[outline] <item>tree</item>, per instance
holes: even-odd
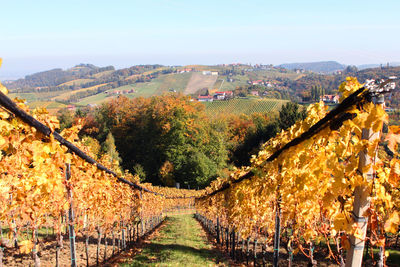
[[[355,73],[359,70],[358,69],[356,66],[352,65],[352,66],[350,65],[346,67],[344,71],[345,74],[354,73]]]
[[[122,159],[122,166],[134,172],[138,163],[145,174],[145,181],[158,185],[163,184],[169,185],[179,182],[183,184],[188,183],[192,188],[206,186],[209,181],[217,176],[219,171],[226,166],[227,158],[227,152],[224,142],[224,133],[218,132],[209,121],[205,114],[203,105],[192,101],[188,97],[177,94],[146,98],[129,99],[125,97],[120,97],[109,102],[100,107],[96,116],[99,124],[99,137],[109,130],[115,138],[115,145]]]
[[[296,121],[305,119],[306,115],[306,111],[304,107],[301,111],[300,107],[297,103],[289,102],[287,104],[283,105],[281,110],[279,112],[278,122],[280,128],[285,130],[293,125]]]
[[[59,120],[60,124],[60,131],[61,131],[66,128],[70,128],[72,126],[74,118],[73,112],[68,110],[69,109],[62,109],[57,112],[57,119]]]
[[[103,149],[104,153],[108,155],[110,158],[112,162],[116,162],[119,164],[121,161],[121,159],[115,145],[115,140],[111,132],[109,132],[105,141],[103,144]]]

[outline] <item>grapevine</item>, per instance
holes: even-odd
[[[373,158],[380,147],[378,139],[370,143],[362,137],[362,128],[370,128],[375,132],[381,132],[383,124],[387,122],[387,116],[382,107],[367,101],[363,101],[345,111],[349,119],[342,121],[342,125],[327,127],[313,136],[296,145],[290,147],[271,161],[266,160],[291,141],[300,136],[328,114],[322,102],[309,106],[306,119],[297,123],[263,145],[263,149],[253,157],[251,166],[235,169],[227,179],[220,178],[213,182],[207,190],[205,196],[197,199],[196,206],[199,213],[208,218],[219,218],[223,224],[231,226],[245,238],[251,236],[256,237],[263,234],[269,242],[272,242],[275,229],[275,215],[279,208],[281,224],[284,229],[292,229],[290,243],[299,245],[297,249],[308,255],[310,251],[304,247],[304,243],[318,243],[322,241],[328,243],[331,239],[341,244],[341,248],[335,252],[329,247],[330,257],[339,262],[342,250],[350,247],[348,236],[361,237],[361,230],[352,216],[355,188],[361,185],[367,186],[372,204],[364,216],[369,217],[371,233],[370,242],[381,246],[385,244],[384,232],[396,233],[399,225],[398,204],[399,163],[398,156],[376,160],[364,168],[373,168],[375,179],[367,180],[358,170],[360,152],[366,149]],[[342,94],[342,100],[363,87],[355,78],[347,78],[347,81],[340,86],[339,90]]]
[[[154,221],[154,218],[162,218],[164,211],[179,206],[188,206],[199,193],[192,190],[184,190],[156,187],[149,184],[140,184],[137,176],[117,171],[117,178],[113,173],[102,171],[95,165],[89,163],[74,153],[68,153],[68,149],[57,141],[52,134],[46,135],[26,123],[5,109],[0,109],[0,218],[1,226],[11,229],[8,236],[10,240],[23,236],[21,232],[28,227],[33,234],[18,243],[21,254],[32,252],[37,266],[39,262],[37,254],[38,247],[37,230],[50,225],[54,230],[58,237],[62,236],[67,221],[66,214],[70,207],[74,209],[75,219],[67,224],[73,224],[78,235],[86,236],[90,233],[97,232],[105,235],[120,231],[126,232],[132,229],[139,223]],[[76,125],[58,134],[108,169],[115,168],[119,170],[117,162],[112,162],[106,155],[99,158],[92,152],[90,147],[84,145],[78,136],[81,125]],[[59,128],[58,120],[44,109],[36,109],[31,112],[22,99],[15,99],[18,108],[31,115],[35,119],[47,126],[53,132]],[[71,179],[66,181],[66,163],[71,165]],[[8,94],[7,88],[0,84],[0,90],[2,94]],[[73,200],[67,197],[67,189],[72,192]],[[119,177],[137,186],[135,188],[124,182]]]

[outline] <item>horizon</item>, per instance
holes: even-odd
[[[0,22],[7,26],[0,29],[1,55],[4,64],[0,69],[0,79],[21,78],[27,75],[56,68],[66,69],[81,63],[89,63],[98,66],[112,65],[118,69],[141,64],[183,65],[213,65],[239,62],[247,64],[278,64],[304,62],[335,61],[345,65],[383,64],[400,61],[399,36],[392,33],[400,30],[400,24],[396,18],[400,5],[398,1],[383,1],[378,9],[374,1],[309,1],[302,3],[288,0],[276,3],[254,0],[245,3],[236,0],[215,2],[207,0],[200,3],[180,0],[168,1],[163,0],[143,1],[116,1],[112,3],[104,1],[80,1],[56,2],[46,0],[33,2],[24,0],[17,3],[9,1],[0,4],[4,11],[0,18]]]
[[[271,65],[275,67],[280,65],[289,64],[315,63],[322,62],[335,62],[345,66],[355,66],[357,67],[371,65],[376,65],[376,66],[389,64],[390,65],[399,66],[400,62],[371,63],[355,65],[353,64],[348,65],[334,60],[328,60],[324,61],[302,62],[285,62],[278,64],[261,63],[241,62],[220,63],[214,64],[189,64],[185,65],[179,64],[173,65],[169,65],[157,63],[142,63],[138,64],[119,67],[112,65],[103,64],[101,65],[94,64],[90,62],[82,62],[62,67],[60,66],[56,66],[28,73],[20,74],[7,73],[2,75],[2,66],[0,66],[0,81],[11,81],[24,78],[27,76],[42,72],[45,72],[54,69],[59,69],[66,70],[77,66],[83,64],[91,64],[97,67],[102,67],[113,66],[116,70],[120,69],[127,68],[138,65],[160,65],[170,67],[181,67],[193,65],[206,66],[211,66],[226,65],[235,64],[254,65],[258,64],[265,65]],[[3,64],[4,66],[4,59]]]

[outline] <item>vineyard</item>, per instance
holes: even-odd
[[[105,155],[100,158],[78,136],[79,124],[58,133],[58,121],[44,109],[29,110],[22,100],[11,101],[7,96],[8,90],[0,84],[0,103],[3,107],[0,112],[0,221],[1,225],[0,266],[41,266],[89,266],[104,264],[113,256],[135,244],[162,223],[168,211],[196,208],[196,217],[234,261],[264,266],[271,261],[276,267],[282,254],[286,257],[280,263],[291,267],[302,254],[312,267],[327,262],[345,266],[361,266],[361,260],[385,266],[389,249],[395,249],[398,241],[400,164],[397,143],[400,139],[397,128],[386,127],[387,116],[383,108],[383,94],[394,89],[393,81],[378,83],[371,81],[363,85],[353,78],[348,78],[339,89],[342,95],[341,105],[329,112],[321,102],[308,107],[308,117],[265,143],[259,154],[252,157],[251,166],[234,169],[227,178],[217,178],[204,190],[193,190],[159,187],[140,182],[138,176],[119,170],[118,163]],[[284,101],[274,100],[235,100],[207,103],[209,113],[227,112],[236,113],[269,112],[278,108]],[[68,253],[60,248],[69,247]]]
[[[165,216],[164,212],[178,208],[193,206],[193,197],[199,195],[201,191],[155,187],[149,184],[140,184],[137,177],[127,173],[115,173],[108,168],[116,168],[116,163],[105,157],[97,159],[91,150],[78,139],[79,126],[75,126],[58,134],[54,129],[59,128],[58,121],[43,109],[35,109],[31,113],[22,101],[13,102],[6,95],[8,90],[1,85],[1,101],[4,108],[0,113],[1,133],[0,142],[1,156],[0,167],[1,171],[0,186],[0,216],[1,228],[0,266],[22,266],[31,265],[30,257],[25,256],[31,254],[35,266],[40,266],[41,262],[45,266],[65,266],[68,260],[61,257],[60,249],[70,243],[71,253],[68,258],[72,266],[91,265],[105,261],[110,257],[138,240],[162,222]],[[96,256],[89,252],[92,241],[96,240]],[[77,258],[77,252],[85,256]]]
[[[383,106],[382,88],[373,84],[364,87],[353,78],[348,78],[346,83],[341,84],[342,102],[336,109],[328,113],[322,103],[313,105],[308,108],[308,117],[264,144],[263,149],[257,156],[253,156],[251,166],[236,169],[228,178],[215,180],[207,190],[207,194],[196,200],[197,216],[234,259],[246,260],[249,264],[249,255],[254,264],[265,264],[267,252],[272,250],[274,266],[278,266],[279,253],[283,244],[286,256],[285,262],[289,267],[294,264],[293,256],[302,252],[309,260],[309,265],[317,265],[315,253],[322,254],[341,266],[360,266],[363,256],[371,266],[374,262],[383,267],[389,252],[384,249],[397,247],[399,216],[399,157],[394,133],[390,132],[382,136],[382,128],[387,119]],[[380,254],[375,259],[373,248],[377,248]],[[386,145],[382,146],[380,141],[387,141]],[[366,241],[366,255],[363,254]]]
[[[284,103],[288,102],[284,100],[272,99],[236,99],[238,98],[224,101],[217,101],[209,102],[205,103],[206,107],[206,111],[210,116],[214,116],[220,114],[238,114],[236,115],[244,114],[248,115],[254,113],[266,113],[279,110]]]

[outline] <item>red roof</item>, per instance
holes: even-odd
[[[215,92],[215,94],[233,94],[233,92],[231,91],[224,91],[220,92]]]

